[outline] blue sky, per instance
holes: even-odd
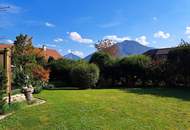
[[[33,42],[35,46],[40,46],[44,44],[51,48],[55,49],[63,55],[72,52],[83,57],[95,51],[93,44],[99,40],[106,38],[109,38],[119,42],[125,40],[135,40],[141,42],[141,44],[157,48],[176,46],[179,42],[181,38],[188,40],[190,39],[190,0],[0,0],[0,6],[10,6],[11,8],[6,12],[0,12],[0,42],[9,43],[15,40],[16,35],[23,33],[23,34],[27,34],[33,37]]]

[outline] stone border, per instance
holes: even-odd
[[[14,112],[3,115],[0,115],[0,121],[6,118],[7,117],[12,115],[13,113]]]
[[[33,98],[38,102],[36,102],[33,104],[27,106],[26,108],[27,108],[40,105],[46,103],[46,101],[42,99],[37,98]],[[9,113],[4,115],[0,115],[0,121],[6,118],[7,117],[8,117],[15,113],[16,112],[11,112],[13,113]]]

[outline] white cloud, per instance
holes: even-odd
[[[168,39],[170,37],[170,33],[166,33],[162,31],[157,31],[159,32],[154,33],[154,37],[157,38]]]
[[[190,34],[190,26],[187,26],[186,28],[186,32],[184,33],[189,34]]]
[[[47,22],[45,22],[45,26],[50,27],[55,27],[55,25],[51,23]]]
[[[107,36],[104,36],[103,40],[104,39],[108,39],[112,40],[116,42],[121,42],[127,40],[132,40],[127,36],[123,37],[119,37],[116,35],[111,35]]]
[[[14,42],[15,41],[8,39],[4,39],[6,40],[1,40],[0,43],[13,44]]]
[[[79,33],[75,32],[68,32],[69,36],[72,40],[80,43],[84,43],[88,44],[93,43],[93,40],[91,39],[83,38]]]
[[[14,41],[9,39],[4,41],[11,44],[15,43],[14,42]]]
[[[110,35],[108,36],[104,36],[103,39],[109,39],[114,41],[115,42],[122,42],[126,40],[134,40],[130,38],[131,37],[126,36],[122,37],[118,37],[117,35]],[[137,37],[135,40],[136,41],[142,44],[143,45],[147,45],[150,43],[147,41],[147,37],[145,36],[139,36],[141,37]]]
[[[187,26],[186,28],[186,32],[185,33],[188,37],[189,39],[190,37],[190,26]]]
[[[142,44],[143,45],[148,45],[150,43],[147,41],[147,37],[145,36],[141,36],[137,38],[134,40]]]
[[[69,49],[68,52],[69,53],[74,53],[72,54],[76,55],[80,57],[84,57],[84,53],[80,51],[74,50]]]
[[[53,40],[55,41],[53,42],[59,43],[64,41],[64,39],[62,38],[57,38]]]

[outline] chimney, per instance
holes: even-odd
[[[42,45],[43,52],[44,51],[48,50],[47,49],[46,45]]]

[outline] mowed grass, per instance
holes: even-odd
[[[48,101],[44,104],[30,108],[25,108],[16,112],[16,113],[9,117],[4,120],[0,121],[0,129],[11,130],[42,130],[40,129],[49,130],[102,130],[156,130],[190,130],[190,90],[174,89],[128,89],[124,90],[114,89],[110,89],[106,90],[102,89],[102,90],[51,90],[45,90],[37,96]]]

